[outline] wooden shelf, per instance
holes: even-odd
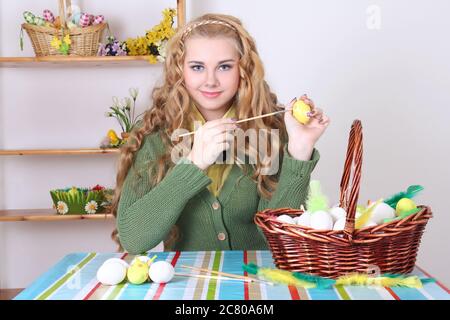
[[[41,67],[45,68],[52,67],[65,67],[70,66],[83,67],[130,67],[155,66],[162,65],[161,63],[155,64],[151,64],[149,61],[149,56],[99,56],[85,57],[63,56],[47,56],[43,57],[0,57],[0,67],[7,68],[18,68]]]
[[[16,209],[12,210],[0,210],[0,222],[29,221],[53,221],[76,220],[103,220],[112,219],[114,215],[107,213],[103,214],[96,214],[88,215],[90,214],[76,215],[62,215],[56,214],[54,209]]]
[[[13,156],[17,155],[21,156],[34,155],[81,155],[104,154],[119,154],[120,150],[115,148],[101,149],[91,148],[93,149],[44,149],[24,150],[20,149],[14,150],[0,150],[0,156]]]

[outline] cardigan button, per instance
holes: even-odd
[[[224,241],[226,238],[226,237],[225,233],[222,233],[222,232],[217,235],[219,236],[217,236],[220,241]]]
[[[218,210],[220,207],[220,205],[218,201],[214,201],[212,205],[212,207],[214,210]]]

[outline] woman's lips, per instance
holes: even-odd
[[[201,91],[202,95],[208,98],[214,98],[218,97],[221,93],[222,92],[207,92]]]

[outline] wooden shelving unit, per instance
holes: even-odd
[[[78,220],[103,220],[112,219],[113,215],[109,213],[73,215],[75,214],[62,215],[56,214],[54,209],[16,209],[12,210],[0,210],[0,222],[6,222],[29,221],[55,221]]]
[[[131,67],[154,66],[158,66],[162,63],[154,64],[149,63],[149,56],[99,56],[85,57],[63,56],[45,56],[43,57],[0,57],[0,68],[38,68],[61,67],[69,67],[73,66],[80,67]],[[186,7],[185,0],[177,0],[177,26],[183,26],[186,22]]]
[[[107,154],[119,154],[120,150],[115,148],[101,149],[92,148],[90,149],[39,149],[27,150],[23,149],[9,150],[0,150],[0,156],[28,156],[33,155],[31,156],[38,155],[84,155]]]
[[[161,66],[161,63],[155,64],[149,63],[149,56],[118,56],[110,57],[98,56],[86,57],[64,56],[47,56],[43,57],[0,57],[0,68],[57,68],[74,67],[78,68],[89,67],[136,67]],[[0,222],[17,221],[54,221],[77,220],[105,220],[114,218],[111,213],[88,215],[89,214],[71,215],[57,215],[54,209],[15,209],[11,210],[0,210]],[[0,156],[28,156],[45,155],[49,156],[58,155],[119,155],[120,149],[108,149],[86,148],[84,149],[28,149],[0,150]],[[186,22],[186,7],[185,0],[177,0],[177,27],[184,26]]]
[[[0,57],[0,67],[7,68],[38,68],[61,67],[134,67],[157,66],[161,64],[150,64],[148,56],[100,56],[84,57],[62,56],[47,56],[43,57]]]

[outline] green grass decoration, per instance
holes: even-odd
[[[96,213],[100,213],[104,212],[105,208],[103,204],[106,203],[105,190],[94,190],[87,188],[74,188],[58,189],[50,190],[50,194],[52,199],[55,206],[56,207],[59,201],[64,202],[68,208],[68,212],[64,214],[87,214],[85,208],[86,204],[93,200],[96,202],[98,207]]]

